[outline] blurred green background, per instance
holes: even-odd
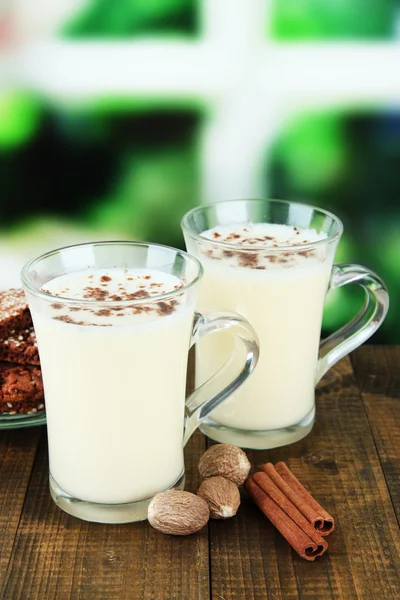
[[[211,104],[195,97],[170,100],[164,97],[147,98],[114,94],[102,94],[88,102],[71,104],[14,84],[0,87],[0,247],[2,287],[14,282],[7,274],[38,249],[42,251],[71,242],[100,238],[147,239],[183,248],[179,222],[185,212],[202,201],[201,182],[202,147],[200,141],[204,125],[210,117]],[[400,343],[400,323],[396,317],[400,299],[400,106],[378,106],[367,102],[344,109],[307,110],[284,123],[270,146],[265,148],[261,177],[264,195],[309,202],[333,211],[344,220],[345,232],[337,256],[338,261],[358,262],[376,270],[388,285],[391,296],[391,308],[385,324],[374,338],[375,342]],[[140,39],[202,40],[201,3],[190,0],[89,0],[77,6],[71,14],[52,25],[52,36],[68,43],[97,40],[109,43]],[[361,41],[396,43],[399,18],[399,3],[393,0],[275,0],[265,24],[265,39],[285,43]],[[354,289],[345,289],[328,299],[324,323],[325,332],[333,331],[359,309],[363,297]]]

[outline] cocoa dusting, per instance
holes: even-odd
[[[85,293],[86,292],[83,296],[84,299],[88,299],[98,301],[102,301],[106,300],[109,295],[109,291],[98,287],[87,286],[89,287],[84,288]]]
[[[53,317],[54,320],[62,321],[63,322],[72,324],[76,322],[70,317],[66,315],[60,315],[62,316]]]
[[[139,285],[134,292],[129,292],[123,283],[116,282],[116,293],[100,286],[108,287],[108,282],[112,281],[112,277],[105,275],[99,276],[93,280],[93,275],[88,276],[88,281],[92,280],[92,284],[83,288],[83,299],[90,300],[93,304],[69,307],[62,304],[55,303],[50,306],[57,311],[63,308],[69,313],[53,317],[54,319],[69,324],[91,326],[112,326],[111,322],[95,322],[89,317],[87,321],[75,320],[70,313],[77,312],[90,313],[95,316],[105,320],[116,316],[121,317],[130,315],[144,315],[152,313],[161,316],[169,315],[174,312],[178,303],[178,299],[151,303],[152,295],[168,294],[171,290],[166,289],[165,284],[155,281],[151,282],[152,278],[151,274],[125,277],[130,280],[136,280]],[[112,302],[129,302],[132,301],[147,302],[137,306],[129,307],[113,306]],[[174,290],[180,289],[184,284],[184,280],[179,284],[174,286]],[[107,303],[96,307],[95,302]],[[125,276],[128,272],[126,269]]]
[[[111,310],[109,309],[101,309],[97,311],[94,311],[94,313],[96,316],[105,317],[109,317],[111,314]]]
[[[167,302],[162,301],[157,303],[158,313],[162,316],[168,315],[174,312],[176,302],[173,301]]]
[[[240,266],[245,267],[256,268],[258,265],[258,255],[255,253],[238,253],[238,261]]]
[[[139,299],[148,298],[151,296],[150,295],[147,291],[143,290],[138,290],[137,292],[131,293],[130,294],[126,293],[125,294],[125,298],[123,299],[130,300],[134,300]]]
[[[299,236],[303,231],[297,227],[293,227],[286,240],[272,235],[263,235],[262,231],[258,230],[258,236],[250,236],[251,227],[243,227],[241,231],[210,231],[210,239],[216,239],[220,242],[232,244],[233,250],[228,250],[220,248],[216,245],[212,247],[201,247],[200,249],[203,254],[215,260],[220,260],[224,258],[233,259],[231,266],[238,266],[260,270],[267,269],[269,264],[281,264],[286,267],[297,264],[298,257],[302,257],[307,258],[311,256],[318,257],[318,254],[312,250],[303,250],[300,248],[310,240],[304,240],[298,241],[295,236]],[[281,249],[281,252],[275,255],[261,254],[260,250],[269,248]],[[246,251],[245,246],[254,246],[254,254],[251,250]],[[283,247],[292,246],[294,249],[289,251]],[[257,232],[256,227],[253,232]]]
[[[107,323],[103,324],[89,323],[82,321],[77,321],[73,319],[67,315],[63,315],[61,316],[53,317],[54,320],[56,320],[69,324],[77,325],[82,326],[110,326],[112,325]]]

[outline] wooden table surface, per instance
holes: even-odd
[[[269,451],[248,453],[253,462],[285,460],[293,471],[336,519],[336,530],[328,539],[330,550],[313,564],[300,559],[252,502],[244,496],[238,515],[228,521],[213,521],[199,533],[188,537],[164,536],[150,527],[147,522],[114,526],[83,522],[65,514],[55,506],[49,495],[45,427],[0,432],[0,600],[81,600],[189,600],[340,599],[400,599],[400,541],[399,537],[400,491],[400,348],[365,346],[336,366],[319,386],[316,425],[308,437],[294,445]],[[208,441],[197,431],[186,448],[187,490],[196,491],[199,484],[197,463]]]

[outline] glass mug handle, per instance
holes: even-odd
[[[382,323],[387,313],[389,305],[389,297],[387,289],[382,280],[373,272],[366,268],[359,265],[345,264],[337,264],[333,267],[329,290],[335,289],[348,284],[357,284],[364,288],[366,295],[365,303],[362,309],[350,322],[321,342],[316,379],[316,384],[328,370],[341,359],[369,339]]]
[[[235,313],[225,313],[214,312],[205,314],[195,313],[190,348],[202,338],[213,333],[223,331],[231,334],[235,340],[239,340],[242,344],[236,345],[233,353],[223,367],[207,381],[197,388],[186,400],[186,410],[183,445],[185,445],[194,431],[208,415],[238,389],[252,372],[257,364],[259,353],[258,339],[254,330],[247,321]],[[240,358],[240,350],[243,350],[243,360],[239,374],[237,362]]]

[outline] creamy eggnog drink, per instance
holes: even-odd
[[[260,359],[258,367],[246,384],[223,406],[213,412],[212,417],[215,421],[233,428],[251,430],[260,429],[271,430],[287,427],[302,420],[314,407],[315,367],[317,360],[323,308],[333,261],[317,250],[293,253],[288,250],[285,256],[277,257],[267,251],[282,245],[295,249],[302,244],[325,239],[326,234],[319,234],[314,230],[299,229],[291,226],[259,223],[246,225],[218,226],[201,234],[207,239],[266,250],[262,252],[240,252],[216,249],[206,253],[202,259],[205,274],[199,291],[198,306],[203,311],[215,306],[225,310],[233,308],[249,319],[258,334],[260,342]],[[198,343],[197,349],[196,374],[199,383],[208,379],[215,369],[223,365],[232,350],[232,340],[221,334]]]
[[[155,493],[174,487],[184,487],[184,445],[193,432],[210,412],[238,389],[254,369],[258,354],[256,336],[250,325],[239,315],[222,313],[202,315],[194,312],[197,288],[202,276],[202,267],[198,260],[183,252],[160,245],[130,242],[97,242],[55,250],[31,261],[22,270],[22,280],[32,315],[37,338],[43,379],[47,420],[50,472],[50,492],[57,505],[70,514],[86,520],[107,523],[133,522],[147,518],[147,507]],[[189,347],[194,343],[219,330],[229,331],[239,343],[232,353],[232,362],[218,374],[214,371],[209,382],[186,398],[186,376]]]
[[[166,489],[175,483],[183,473],[182,436],[188,346],[194,309],[179,299],[127,308],[114,307],[112,302],[152,296],[179,288],[182,284],[176,276],[152,270],[105,269],[84,271],[55,278],[44,285],[42,291],[75,299],[110,300],[110,308],[92,308],[63,306],[62,302],[49,304],[47,313],[32,311],[39,348],[46,395],[46,408],[49,431],[50,472],[57,484],[72,496],[86,501],[102,503],[124,503],[151,497],[155,492]]]
[[[333,265],[335,250],[342,232],[342,223],[331,213],[304,204],[277,200],[233,200],[195,208],[183,217],[182,226],[188,251],[202,262],[204,273],[199,292],[197,306],[202,312],[210,307],[238,312],[252,324],[260,340],[260,359],[256,370],[241,388],[222,406],[216,408],[200,427],[202,431],[217,441],[256,449],[271,448],[294,442],[305,436],[313,427],[315,412],[315,385],[326,371],[341,358],[365,341],[381,325],[388,307],[388,296],[384,285],[374,273],[358,265]],[[366,290],[367,303],[351,323],[321,342],[320,337],[324,304],[327,291],[350,283],[358,283]],[[233,341],[222,333],[200,342],[196,347],[196,384],[206,381],[214,370],[225,364],[233,347]]]

